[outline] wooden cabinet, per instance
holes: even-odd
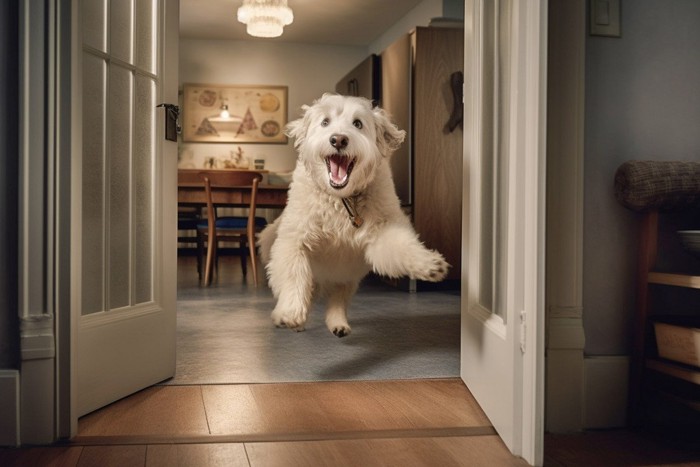
[[[643,411],[646,405],[643,400],[644,394],[653,391],[656,395],[696,410],[700,409],[700,402],[697,398],[700,394],[700,368],[664,359],[659,358],[653,337],[653,321],[662,319],[657,310],[652,309],[652,294],[655,287],[667,287],[689,289],[696,289],[700,298],[700,275],[660,272],[656,271],[659,245],[660,217],[657,209],[645,212],[641,225],[637,307],[633,325],[633,338],[630,386],[630,419],[635,425],[643,422]],[[678,384],[679,388],[674,388],[672,384],[667,384],[662,387],[654,387],[653,381],[658,379],[659,374],[683,382]],[[686,315],[685,322],[695,317]]]
[[[427,247],[440,251],[452,266],[448,279],[459,280],[461,269],[462,171],[463,133],[460,125],[451,130],[447,126],[454,111],[455,100],[451,78],[454,72],[463,72],[463,50],[464,32],[462,28],[420,27],[399,40],[382,52],[382,107],[389,112],[400,127],[408,130],[407,141],[392,158],[392,168],[399,196],[404,204],[410,208],[415,228]]]

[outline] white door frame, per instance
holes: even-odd
[[[21,228],[30,229],[37,227],[49,230],[49,235],[38,244],[42,249],[51,247],[51,255],[47,254],[51,268],[38,271],[29,258],[37,239],[22,234],[20,275],[23,279],[20,298],[30,296],[38,285],[27,279],[38,274],[43,287],[50,286],[50,293],[45,288],[40,295],[50,307],[36,309],[28,306],[26,300],[20,309],[22,325],[22,385],[20,390],[24,408],[32,405],[31,418],[26,410],[21,413],[23,437],[17,441],[25,444],[50,442],[57,438],[72,436],[77,430],[71,411],[74,405],[70,383],[65,377],[71,370],[71,340],[70,299],[66,297],[72,286],[69,274],[64,271],[68,262],[55,260],[70,253],[70,226],[66,219],[70,219],[71,139],[75,140],[76,134],[70,135],[76,125],[61,125],[76,117],[71,111],[70,84],[72,60],[62,59],[71,56],[70,44],[75,43],[70,36],[76,32],[77,0],[69,2],[50,1],[47,10],[38,0],[23,0],[22,9],[21,39],[23,56],[44,57],[46,52],[36,34],[53,36],[49,42],[56,49],[50,64],[56,71],[31,68],[39,65],[26,60],[21,86],[23,90],[21,103],[23,130],[21,155],[24,169],[39,157],[43,160],[45,153],[33,153],[29,146],[35,136],[36,127],[30,132],[27,119],[29,110],[37,108],[37,94],[31,96],[29,90],[37,84],[53,90],[53,94],[41,97],[39,108],[49,107],[59,117],[52,135],[55,142],[45,160],[51,163],[51,173],[61,175],[52,179],[55,185],[46,188],[48,212],[29,215],[29,205],[43,196],[36,191],[22,191]],[[542,370],[535,360],[525,361],[525,367],[535,368],[534,380],[525,379],[523,399],[534,402],[530,407],[534,407],[542,400],[542,389],[536,382],[541,380]],[[538,351],[543,343],[543,321],[531,315],[532,325],[526,327],[528,342],[536,343]],[[546,17],[546,4],[538,4],[532,14],[542,22]],[[49,32],[39,25],[45,13],[51,17]],[[465,0],[465,19],[473,12],[473,0]],[[536,421],[526,436],[537,436],[542,431]],[[56,369],[56,384],[40,384],[54,374],[54,364]],[[528,300],[536,304],[542,298],[535,290]],[[540,263],[543,259],[530,257],[530,263]],[[529,141],[537,147],[542,141]],[[23,179],[22,186],[26,187],[29,180]],[[49,343],[56,340],[56,349]],[[53,317],[57,331],[54,336]],[[541,57],[536,66],[542,66]]]
[[[71,40],[73,3],[59,1],[23,0],[20,4],[20,116],[18,257],[21,366],[19,374],[19,402],[15,439],[16,444],[44,444],[66,435],[65,412],[70,400],[70,381],[63,377],[70,373],[70,244],[71,96]]]
[[[548,100],[547,143],[547,242],[546,287],[547,330],[546,387],[546,427],[548,432],[561,433],[581,431],[584,427],[584,402],[585,398],[584,371],[585,364],[584,355],[585,338],[583,326],[583,211],[584,165],[584,119],[586,8],[586,0],[549,0]]]

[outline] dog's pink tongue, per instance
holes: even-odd
[[[347,171],[347,158],[343,157],[334,156],[330,158],[331,179],[335,183],[342,183],[346,177]]]

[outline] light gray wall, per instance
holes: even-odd
[[[584,325],[586,337],[586,353],[590,355],[628,354],[630,342],[630,320],[634,310],[638,216],[615,202],[612,179],[618,166],[628,160],[700,160],[700,23],[700,0],[636,0],[622,2],[622,38],[612,38],[587,36],[586,48],[585,185],[584,220]]]
[[[443,16],[447,18],[464,19],[464,0],[443,0]]]
[[[418,26],[428,26],[432,18],[439,18],[444,16],[446,7],[441,0],[424,0],[393,25],[383,34],[372,42],[369,46],[369,53],[379,54],[399,37],[410,32]]]
[[[18,93],[18,2],[0,2],[0,79],[0,220],[0,285],[0,368],[18,368],[19,356],[19,341],[17,305],[17,246],[18,134],[18,123],[17,116],[19,108]]]

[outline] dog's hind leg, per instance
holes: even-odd
[[[343,337],[351,334],[351,328],[347,321],[347,309],[351,299],[357,289],[357,283],[335,283],[333,284],[326,284],[323,291],[327,296],[327,305],[325,321],[328,328],[332,333],[338,337]]]

